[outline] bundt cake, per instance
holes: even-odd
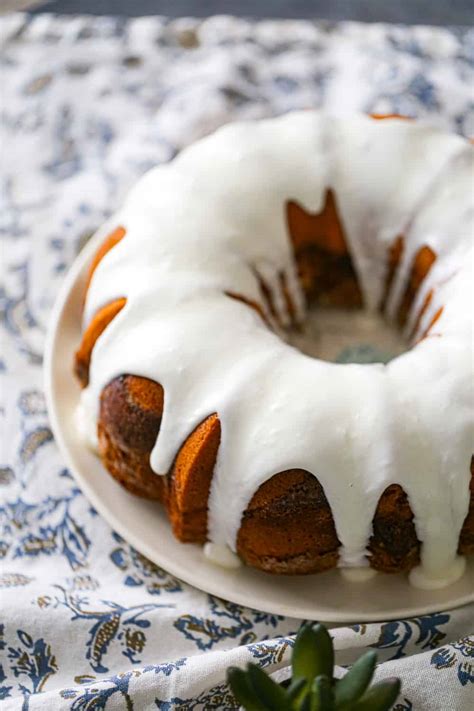
[[[385,120],[359,115],[345,119],[307,110],[275,119],[231,124],[186,149],[170,163],[151,170],[137,184],[122,207],[103,229],[104,241],[91,265],[85,302],[83,339],[76,354],[75,369],[83,387],[80,406],[86,429],[92,429],[102,461],[112,476],[132,493],[163,502],[178,540],[205,544],[209,557],[229,563],[238,557],[247,564],[272,573],[297,574],[365,566],[384,572],[410,571],[413,584],[440,588],[461,576],[465,554],[474,553],[473,231],[473,147],[463,138],[395,116]],[[284,332],[303,324],[308,305],[341,306],[379,311],[406,335],[407,351],[387,363],[340,364],[309,357],[284,341]]]

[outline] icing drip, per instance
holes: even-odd
[[[398,482],[409,496],[421,549],[421,569],[411,576],[414,584],[426,579],[444,584],[459,567],[456,556],[459,534],[468,509],[469,462],[473,451],[473,329],[471,308],[473,269],[473,148],[463,139],[406,121],[378,122],[362,115],[344,120],[308,110],[267,121],[232,124],[183,151],[172,163],[153,169],[140,180],[114,221],[127,230],[124,239],[100,261],[88,292],[84,318],[85,326],[101,306],[124,295],[128,302],[96,342],[92,355],[89,384],[81,400],[91,422],[97,421],[100,392],[114,377],[129,373],[149,378],[163,385],[165,397],[161,429],[150,459],[153,470],[165,475],[183,441],[210,413],[218,413],[223,432],[209,498],[209,551],[221,551],[224,545],[234,551],[242,514],[258,487],[274,473],[294,468],[310,470],[323,486],[341,543],[339,565],[364,567],[372,520],[378,500],[387,486]],[[388,296],[386,314],[395,318],[414,257],[425,244],[438,256],[416,298],[409,319],[408,328],[431,288],[434,295],[417,328],[421,334],[439,308],[444,308],[429,337],[388,364],[333,364],[305,356],[272,332],[255,310],[225,294],[241,294],[270,316],[258,279],[269,289],[277,321],[284,326],[290,320],[282,289],[282,274],[299,318],[303,315],[303,298],[297,281],[285,219],[285,204],[292,199],[314,214],[322,209],[328,188],[334,192],[366,307],[374,311],[383,298],[389,249],[397,235],[404,235],[405,248]]]
[[[81,439],[93,453],[97,454],[99,453],[97,429],[96,421],[89,417],[83,402],[82,400],[78,406],[75,413],[75,423]]]
[[[367,567],[344,568],[340,568],[340,572],[343,578],[351,582],[359,583],[363,583],[373,579],[377,574],[377,572],[371,568],[366,566]]]
[[[209,542],[204,545],[204,555],[215,564],[228,569],[236,569],[240,567],[241,563],[240,559],[236,554],[232,552],[228,546],[223,546],[217,545],[211,542]]]
[[[464,573],[466,566],[465,558],[458,556],[443,570],[443,574],[432,577],[426,572],[423,566],[419,566],[410,571],[409,578],[410,582],[413,586],[427,591],[440,589],[452,584],[461,578]]]

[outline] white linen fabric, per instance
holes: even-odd
[[[124,19],[17,15],[0,19],[1,196],[0,229],[2,236],[0,403],[2,422],[0,464],[0,700],[4,709],[237,709],[237,705],[225,683],[225,668],[253,661],[273,672],[287,666],[299,621],[243,608],[191,588],[144,558],[108,527],[86,500],[65,467],[49,428],[42,390],[42,351],[49,314],[61,280],[81,246],[119,203],[136,178],[152,165],[170,159],[182,146],[234,118],[268,116],[303,107],[326,107],[342,114],[356,110],[421,117],[465,135],[474,134],[474,106],[472,102],[474,35],[472,30],[280,21],[250,22],[226,16],[201,21],[157,18]],[[378,678],[399,675],[404,683],[396,711],[467,711],[474,708],[474,606],[403,620],[332,628],[339,665],[348,666],[366,647],[379,651]]]

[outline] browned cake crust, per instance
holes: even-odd
[[[254,495],[244,514],[237,540],[237,550],[242,559],[248,564],[272,573],[299,574],[324,571],[333,567],[337,564],[339,544],[330,508],[323,490],[317,479],[307,471],[295,469],[276,474],[262,485]]]
[[[150,467],[149,458],[160,428],[165,394],[160,384],[132,374],[124,374],[107,385],[101,396],[98,430],[100,456],[109,473],[131,493],[161,502],[166,508],[175,536],[182,542],[205,543],[207,536],[207,503],[221,436],[218,414],[213,413],[191,433],[178,452],[171,470],[163,476],[156,475]],[[300,574],[324,571],[337,566],[339,542],[330,508],[322,487],[314,475],[304,470],[293,469],[275,474],[257,490],[244,513],[237,539],[237,552],[245,563],[270,573]],[[287,203],[287,222],[301,283],[309,302],[356,308],[362,306],[362,297],[339,218],[335,195],[329,189],[321,214],[311,215],[295,202]],[[373,531],[369,546],[369,562],[373,568],[386,572],[407,571],[419,562],[420,545],[407,495],[399,485],[393,484],[384,491],[378,503],[372,523]],[[100,309],[86,330],[75,358],[75,371],[82,385],[87,386],[91,353],[97,338],[127,302],[122,297]],[[405,323],[419,288],[437,257],[426,245],[415,256],[398,315],[400,326]],[[471,463],[470,507],[460,536],[459,549],[460,554],[474,553],[474,457]],[[387,282],[381,305],[382,311],[404,249],[403,235],[396,238],[387,257]],[[105,241],[98,251],[89,271],[87,284],[102,257],[124,237],[126,231],[119,226]],[[262,295],[274,317],[275,313],[268,288],[260,281]],[[227,294],[231,298],[237,298],[254,308],[265,318],[259,306],[237,294]],[[415,326],[433,298],[430,291],[417,316]],[[282,276],[282,285],[290,314],[295,313]],[[427,336],[440,314],[438,310],[422,337]]]
[[[98,428],[99,449],[103,462],[111,474],[126,488],[132,493],[148,498],[164,501],[166,487],[164,478],[157,476],[152,470],[149,463],[149,456],[154,444],[160,425],[163,406],[163,389],[158,385],[133,376],[121,376],[110,383],[104,390],[101,398]]]
[[[99,436],[101,457],[112,475],[132,493],[162,501],[166,505],[176,538],[184,542],[205,543],[207,530],[207,501],[220,439],[220,424],[216,415],[212,415],[193,432],[180,449],[170,473],[159,477],[150,469],[149,456],[159,431],[163,406],[163,391],[160,385],[136,376],[121,376],[110,383],[102,392],[99,426]],[[237,552],[247,564],[272,573],[299,574],[324,571],[337,565],[339,543],[330,508],[321,486],[315,476],[303,470],[288,470],[274,475],[257,490],[244,514],[237,540]],[[373,521],[373,532],[369,547],[371,567],[381,571],[394,572],[409,570],[419,562],[420,543],[417,538],[411,509],[406,494],[399,485],[390,485],[380,498]],[[474,553],[474,459],[471,468],[471,504],[460,538],[459,553]]]

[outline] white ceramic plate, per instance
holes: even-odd
[[[72,374],[73,353],[80,339],[80,317],[87,266],[103,235],[102,230],[89,243],[76,260],[63,285],[53,312],[46,349],[45,369],[48,409],[54,435],[69,467],[87,497],[113,528],[139,551],[175,576],[204,591],[242,605],[288,616],[340,623],[384,620],[412,616],[460,606],[474,600],[474,557],[470,559],[466,572],[462,579],[444,590],[426,592],[410,587],[405,575],[379,575],[364,583],[348,582],[336,571],[310,576],[273,576],[243,566],[235,571],[215,566],[205,558],[200,546],[179,543],[173,536],[165,514],[159,504],[143,500],[128,494],[107,474],[98,458],[86,448],[78,436],[73,416],[81,390]]]

